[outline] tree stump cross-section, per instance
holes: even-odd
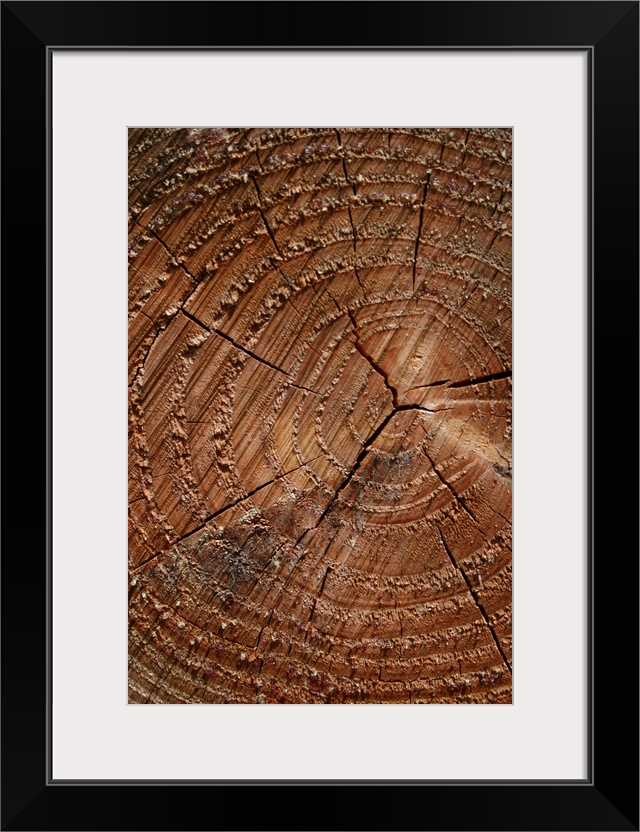
[[[479,129],[161,129],[129,130],[129,701],[133,703],[510,703],[512,695],[511,636],[511,129]]]

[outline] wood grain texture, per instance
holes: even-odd
[[[511,701],[511,135],[508,129],[132,129],[129,133],[129,550],[130,586],[129,701],[133,703],[503,703]]]

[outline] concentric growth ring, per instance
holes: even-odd
[[[260,129],[142,129],[130,131],[129,364],[130,593],[129,700],[134,703],[511,702],[511,130],[498,129]]]

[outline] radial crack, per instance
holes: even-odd
[[[332,568],[332,564],[329,564],[325,572],[317,595],[313,598],[312,605],[309,617],[309,623],[311,623],[314,615],[317,601],[323,593],[325,584],[328,576]]]
[[[443,380],[436,381],[428,384],[420,385],[415,386],[408,389],[407,392],[409,392],[413,390],[424,389],[432,387],[445,385],[449,384],[450,380],[448,378]]]
[[[217,328],[210,328],[207,326],[195,316],[188,312],[183,307],[179,310],[189,319],[200,326],[208,332],[213,332],[229,342],[237,349],[243,352],[253,359],[278,372],[288,377],[291,375],[276,365],[261,357],[247,348],[242,346],[236,342],[233,338]],[[300,386],[290,382],[291,386]],[[310,390],[306,392],[315,392]]]
[[[207,326],[195,316],[183,308],[178,311],[181,311],[183,315],[196,324],[210,333],[211,329]]]
[[[282,254],[274,234],[270,227],[263,210],[261,194],[260,190],[253,174],[250,178],[251,178],[257,193],[258,199],[258,203],[257,207],[267,232],[281,260],[285,259]]]
[[[373,432],[363,446],[352,467],[319,517],[314,526],[304,530],[296,542],[296,546],[300,544],[305,535],[317,529],[329,512],[341,493],[349,484],[355,475],[373,443],[380,435],[395,413],[395,409],[387,415],[379,426]]]
[[[427,412],[432,413],[442,412],[447,411],[453,410],[453,407],[430,408],[423,405],[415,404],[408,404],[406,405],[398,405],[395,409],[395,411],[409,411],[414,410]]]
[[[424,389],[439,386],[445,386],[452,389],[482,384],[507,378],[511,378],[512,374],[512,370],[507,370],[501,372],[452,382],[449,378],[410,388],[407,392],[413,390]]]
[[[351,182],[347,172],[346,166],[346,162],[343,150],[343,147],[340,134],[336,128],[336,134],[338,142],[338,148],[342,162],[343,171],[345,179],[348,185],[352,188],[354,196],[357,195],[357,192],[355,183]]]
[[[171,250],[161,237],[151,228],[138,223],[143,228],[151,234],[167,252],[171,257],[197,285],[198,281],[188,268],[184,264]]]
[[[430,182],[431,172],[429,169],[425,182],[419,217],[419,225],[417,234],[413,261],[412,284],[412,291],[415,292],[415,288],[418,251],[422,228],[423,223],[424,207],[425,206],[427,190]]]
[[[271,480],[257,487],[243,496],[225,506],[206,517],[204,521],[199,525],[181,536],[171,543],[170,549],[174,547],[184,540],[202,530],[209,522],[228,510],[236,506],[250,498],[260,491],[272,484],[302,468],[319,458],[321,454],[304,463],[277,476]],[[136,566],[132,571],[136,572],[156,558],[168,550],[161,550]]]
[[[448,387],[453,388],[457,388],[486,383],[507,378],[511,378],[512,374],[512,370],[508,370],[500,372],[449,383]]]
[[[438,469],[429,454],[424,445],[422,449],[425,455],[431,464],[434,471],[441,482],[450,492],[458,503],[469,515],[473,520],[476,525],[480,525],[477,519],[467,504],[465,499],[461,497],[444,477]]]
[[[232,337],[214,327],[213,330],[208,330],[214,332],[221,337],[229,342],[237,349],[243,352],[255,360],[288,377],[289,374],[276,365],[273,364],[258,355],[247,348],[242,346],[236,342]]]
[[[510,673],[512,673],[512,667],[503,650],[484,607],[477,595],[464,570],[455,560],[450,550],[439,525],[435,523],[444,548],[454,568],[460,573],[464,580],[469,592],[482,616],[492,636],[498,650],[502,658]]]
[[[356,278],[364,297],[367,298],[367,294],[362,284],[357,265],[357,236],[352,214],[351,206],[347,206],[348,210],[348,213],[352,230],[353,245],[354,259],[354,263],[353,267]]]

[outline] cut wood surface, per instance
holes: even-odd
[[[511,130],[504,129],[215,129],[133,129],[129,131],[129,613],[129,701],[133,703],[501,703],[511,702]]]

